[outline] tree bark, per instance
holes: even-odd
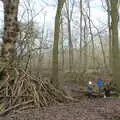
[[[87,25],[86,17],[84,15],[84,70],[86,73],[87,69],[88,63],[87,65],[88,61],[88,55],[87,52],[88,54],[87,45],[87,40],[88,36],[88,32],[87,28],[88,30]]]
[[[81,72],[82,60],[82,18],[83,20],[82,16],[83,18],[83,13],[82,8],[83,10],[82,6],[82,2],[84,1],[80,0],[80,62],[79,64],[80,66],[79,65],[80,69]],[[84,34],[85,34],[85,33],[84,32]]]
[[[68,25],[68,39],[69,43],[68,41],[69,45],[69,71],[72,72],[73,70],[73,55],[74,57],[73,52],[73,45],[72,41],[71,28],[71,22],[73,10],[74,4],[72,5],[72,9],[70,12],[70,6],[69,8],[70,4],[69,6],[69,0],[66,4],[67,17]]]
[[[120,91],[120,59],[119,52],[120,54],[119,50],[119,46],[118,33],[118,0],[110,0],[111,10],[111,16],[112,22],[111,26],[112,30],[112,69],[113,77],[113,81],[115,85],[115,88]]]
[[[90,1],[88,1],[88,3],[89,15],[88,14],[89,18],[89,27],[91,38],[93,48],[92,49],[93,62],[92,66],[95,67],[95,48],[93,35],[91,25],[91,20],[90,22],[91,16],[91,12],[90,5]]]
[[[65,0],[58,0],[57,13],[56,11],[55,21],[54,36],[53,51],[52,66],[52,72],[51,83],[57,88],[59,88],[58,71],[58,51],[59,37],[60,27],[60,23],[61,19],[60,21],[61,13],[62,9],[65,2]]]
[[[62,53],[62,72],[64,72],[64,38],[63,25],[63,18],[61,16],[61,45],[62,49],[61,47],[62,51],[61,49]]]
[[[110,10],[111,12],[110,5],[110,1],[108,0],[106,0],[107,7],[108,17],[108,23],[109,37],[109,66],[110,70],[112,66],[111,67],[112,63],[112,58],[111,54],[112,50],[112,36],[111,31],[112,33],[111,28],[111,23]]]
[[[3,1],[4,9],[4,30],[3,39],[2,51],[1,53],[3,58],[4,56],[4,60],[10,63],[14,62],[13,61],[13,59],[15,56],[16,51],[15,50],[15,43],[17,39],[18,35],[18,30],[19,32],[18,25],[18,20],[17,16],[18,12],[18,8],[19,0],[5,0]]]

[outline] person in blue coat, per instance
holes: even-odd
[[[100,95],[102,91],[104,86],[104,81],[100,76],[97,81],[97,85],[99,90]]]

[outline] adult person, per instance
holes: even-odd
[[[102,77],[100,76],[97,80],[97,84],[99,92],[99,95],[101,95],[102,91],[103,93],[104,87],[104,81]]]

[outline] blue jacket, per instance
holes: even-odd
[[[104,82],[100,77],[97,82],[98,87],[102,87],[104,84]]]

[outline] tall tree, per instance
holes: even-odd
[[[118,19],[119,21],[118,17],[119,19],[118,14],[118,0],[110,0],[111,10],[111,16],[112,22],[111,26],[112,32],[112,66],[113,80],[114,83],[116,88],[119,90],[120,90],[120,72],[119,74],[120,68],[120,57],[119,53],[120,54],[119,50],[119,46],[118,31]]]
[[[106,0],[107,8],[108,18],[108,22],[109,36],[109,66],[111,69],[111,65],[112,63],[111,62],[113,61],[111,60],[112,58],[111,54],[112,44],[111,38],[112,39],[111,31],[112,33],[111,28],[111,22],[110,11],[111,11],[110,7],[111,9],[110,2],[109,0]]]
[[[63,18],[61,16],[61,45],[62,57],[62,71],[64,71],[64,51],[65,53],[64,48],[64,37],[63,24]]]
[[[17,19],[18,10],[19,0],[3,0],[4,12],[4,27],[3,42],[2,51],[2,55],[5,59],[5,61],[7,61],[11,63],[13,60],[14,55],[15,57],[15,43],[17,39],[18,35],[18,17]]]
[[[68,39],[69,43],[68,41],[69,45],[69,71],[72,72],[73,68],[73,55],[74,57],[73,53],[73,49],[72,36],[71,27],[71,23],[73,11],[74,5],[74,0],[72,4],[72,8],[70,11],[70,1],[68,0],[66,3],[66,10],[67,14],[68,28]]]
[[[84,15],[84,30],[83,28],[84,32],[84,40],[83,38],[84,42],[84,57],[83,55],[84,61],[83,60],[84,66],[84,70],[82,70],[86,72],[87,71],[88,61],[88,53],[87,55],[88,52],[87,47],[89,46],[87,46],[88,32],[87,19],[86,15],[85,17]]]
[[[82,59],[82,25],[83,13],[83,9],[82,11],[83,7],[83,4],[82,6],[83,1],[81,0],[80,1],[80,64],[79,62],[80,66],[79,65],[81,71]]]
[[[57,88],[59,88],[58,71],[58,51],[59,37],[60,28],[61,18],[61,13],[63,6],[65,2],[65,0],[58,0],[57,13],[56,11],[55,21],[54,36],[53,51],[52,66],[52,72],[51,83]]]
[[[89,23],[89,29],[91,38],[90,38],[92,42],[92,48],[93,46],[92,50],[93,62],[92,66],[95,66],[95,45],[93,35],[91,23],[91,11],[90,6],[90,2],[89,0],[87,6],[88,4],[88,9]]]

